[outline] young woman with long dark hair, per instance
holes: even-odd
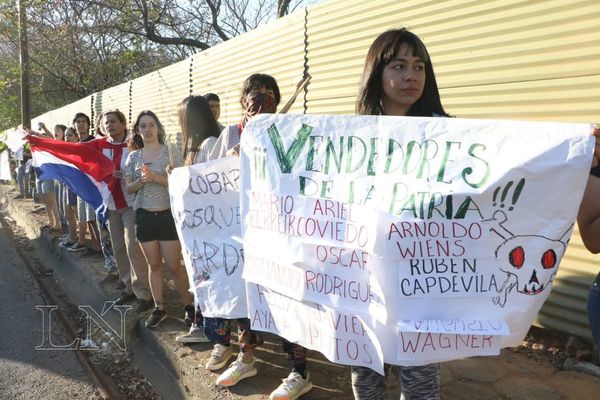
[[[424,44],[418,36],[404,28],[387,31],[378,36],[372,44],[367,55],[356,105],[357,113],[363,115],[381,115],[404,116],[441,117],[448,116],[441,103],[438,89],[430,57]],[[400,367],[400,379],[403,398],[407,400],[439,400],[440,364],[431,364],[422,366]],[[355,400],[379,400],[388,399],[386,388],[386,378],[369,368],[352,366],[352,383]]]
[[[135,237],[140,243],[149,268],[149,282],[155,308],[145,323],[145,327],[154,328],[166,317],[166,311],[163,292],[162,258],[170,270],[177,289],[183,298],[186,312],[191,309],[193,313],[192,297],[189,291],[189,282],[181,263],[181,248],[170,206],[166,168],[170,163],[168,147],[166,143],[164,128],[154,112],[146,110],[139,114],[133,128],[133,135],[140,135],[143,141],[143,147],[130,153],[126,162],[124,173],[128,193],[135,195],[133,206],[135,213]]]
[[[178,106],[178,110],[179,124],[182,132],[183,140],[183,155],[184,165],[188,166],[207,161],[208,156],[218,137],[220,132],[220,128],[215,120],[208,102],[203,96],[192,95],[185,98]],[[184,335],[177,336],[175,341],[183,343],[205,343],[210,341],[203,332],[204,320],[198,301],[195,299],[195,308],[186,312],[186,323],[189,323],[190,329],[188,333]],[[193,276],[194,271],[188,271],[188,277]]]

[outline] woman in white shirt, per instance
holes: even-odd
[[[213,115],[208,102],[203,96],[191,95],[184,99],[179,105],[179,123],[182,130],[183,138],[183,156],[185,165],[191,165],[202,162],[208,161],[208,157],[214,146],[221,131]]]
[[[192,95],[185,98],[178,106],[179,122],[182,131],[183,139],[183,153],[184,165],[188,166],[207,161],[210,153],[219,135],[220,131],[219,127],[211,111],[208,101],[202,96],[196,96]],[[195,314],[188,333],[175,338],[177,342],[186,343],[205,343],[210,341],[205,335],[203,331],[203,317],[198,302],[195,301]],[[187,271],[188,277],[193,276],[193,271]]]

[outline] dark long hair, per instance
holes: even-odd
[[[404,28],[389,30],[379,35],[371,45],[367,54],[356,104],[356,113],[363,115],[383,115],[384,111],[381,103],[382,93],[382,75],[385,67],[396,55],[402,43],[408,43],[412,48],[415,56],[419,57],[425,64],[425,84],[422,96],[409,108],[407,115],[412,116],[431,116],[435,114],[442,116],[448,116],[441,103],[437,84],[430,57],[424,44],[418,36]]]
[[[144,116],[149,116],[153,118],[157,126],[158,136],[158,141],[161,145],[166,143],[166,136],[164,127],[155,113],[149,110],[144,110],[139,113],[137,117],[136,121],[133,127],[133,135],[140,135],[139,131],[139,127],[140,119]],[[135,144],[139,144],[135,142],[135,138],[133,138]]]
[[[212,113],[207,100],[203,96],[195,95],[191,95],[182,100],[178,106],[179,125],[182,131],[183,139],[183,157],[186,161],[189,153],[197,153],[203,141],[210,137],[218,137],[220,133],[219,127]]]

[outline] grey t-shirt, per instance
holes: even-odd
[[[168,188],[155,182],[147,182],[135,195],[133,207],[135,209],[142,208],[151,211],[158,211],[165,210],[170,208],[170,204]],[[127,159],[125,169],[125,177],[133,181],[137,180],[141,177],[142,165],[143,164],[142,157],[144,148],[130,153]],[[169,160],[168,147],[163,144],[163,148],[158,158],[151,163],[147,163],[154,174],[166,176],[166,168],[169,164]]]

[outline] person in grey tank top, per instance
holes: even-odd
[[[134,135],[140,135],[143,141],[143,147],[129,154],[124,171],[127,191],[135,196],[133,206],[135,213],[135,235],[141,246],[149,267],[149,283],[155,307],[144,326],[154,329],[166,316],[163,288],[162,257],[172,273],[177,289],[183,298],[185,306],[185,313],[193,315],[194,309],[192,296],[189,291],[189,282],[184,268],[181,262],[181,247],[176,230],[175,223],[171,214],[166,169],[171,164],[164,129],[157,116],[151,111],[142,111],[138,116],[133,128]]]

